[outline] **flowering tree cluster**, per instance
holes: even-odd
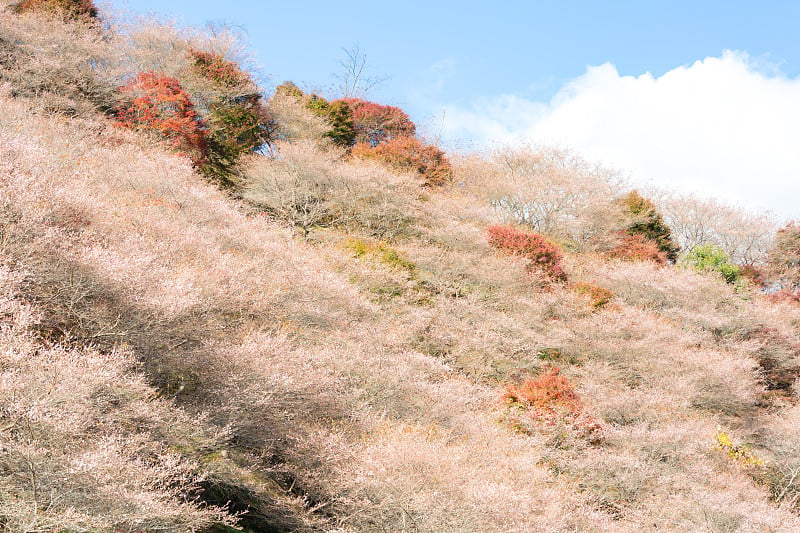
[[[63,16],[70,19],[92,19],[97,18],[98,12],[92,0],[22,0],[13,6],[14,13],[39,12],[46,12]]]
[[[620,217],[619,208],[610,204],[619,194],[619,183],[622,179],[616,171],[598,166],[565,149],[542,146],[523,146],[498,149],[479,163],[475,158],[466,165],[459,165],[461,173],[467,172],[466,186],[478,197],[487,202],[501,218],[528,226],[534,231],[586,249],[599,249],[609,229],[615,225]]]
[[[764,262],[773,244],[773,239],[779,226],[773,215],[766,213],[755,213],[741,207],[728,205],[718,200],[690,195],[662,192],[658,200],[659,210],[672,231],[672,236],[683,249],[689,250],[698,245],[712,243],[723,248],[737,265],[756,265]]]
[[[489,234],[489,245],[510,254],[523,257],[529,260],[528,271],[539,271],[556,281],[566,281],[567,275],[561,263],[563,257],[558,247],[539,234],[522,232],[511,226],[492,226],[487,230]]]

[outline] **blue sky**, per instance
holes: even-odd
[[[800,2],[686,1],[654,2],[632,1],[420,2],[257,2],[230,0],[226,2],[130,0],[123,5],[136,12],[156,12],[192,25],[223,21],[244,29],[268,85],[291,79],[304,87],[331,90],[345,48],[357,45],[366,53],[371,74],[391,77],[367,96],[374,100],[403,107],[424,130],[433,131],[445,108],[445,137],[452,147],[481,148],[506,142],[556,143],[573,147],[578,153],[630,172],[635,180],[711,194],[749,206],[773,209],[783,216],[799,218],[800,159],[784,152],[800,145],[800,131],[791,124],[800,118],[800,48],[796,29],[800,14]]]

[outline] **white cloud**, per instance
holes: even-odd
[[[774,66],[753,61],[745,53],[726,51],[719,58],[710,57],[686,67],[679,67],[657,78],[648,73],[636,77],[620,75],[611,63],[588,68],[586,73],[566,84],[548,104],[504,94],[488,101],[474,102],[471,108],[448,106],[447,129],[452,138],[470,139],[479,144],[501,144],[518,142],[553,143],[569,146],[584,156],[631,172],[635,179],[673,188],[690,190],[757,208],[768,208],[786,217],[800,218],[800,79],[790,79],[780,73]]]

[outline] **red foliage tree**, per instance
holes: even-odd
[[[530,262],[527,268],[531,271],[536,270],[544,273],[553,280],[566,282],[567,276],[562,264],[563,257],[558,247],[539,234],[522,232],[511,226],[493,226],[488,229],[490,245],[510,254],[527,258]]]
[[[132,101],[117,110],[118,126],[158,133],[167,140],[170,146],[191,158],[195,166],[202,166],[206,153],[206,128],[200,119],[188,94],[175,79],[151,71],[140,74],[123,88],[123,92],[131,95]]]
[[[375,147],[371,146],[367,143],[360,143],[355,145],[352,150],[353,156],[367,159],[376,159],[386,164],[395,170],[416,172],[425,179],[426,185],[435,186],[442,185],[452,179],[453,170],[444,152],[431,145],[423,145],[417,138],[402,136],[383,141]]]
[[[398,107],[383,105],[355,98],[346,98],[341,100],[346,102],[353,111],[353,118],[356,129],[356,143],[367,143],[373,148],[385,141],[401,137],[414,137],[416,133],[416,127],[407,114]]]

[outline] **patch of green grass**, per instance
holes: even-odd
[[[351,238],[346,240],[343,246],[354,253],[355,257],[360,258],[367,256],[375,258],[378,262],[396,270],[404,270],[409,273],[409,278],[413,279],[416,274],[417,267],[415,263],[406,259],[395,249],[391,247],[388,243],[381,241],[373,243],[357,238]]]
[[[574,354],[568,352],[561,348],[553,347],[544,347],[537,350],[536,355],[538,359],[547,362],[564,362],[571,365],[575,365],[580,363],[580,358]]]

